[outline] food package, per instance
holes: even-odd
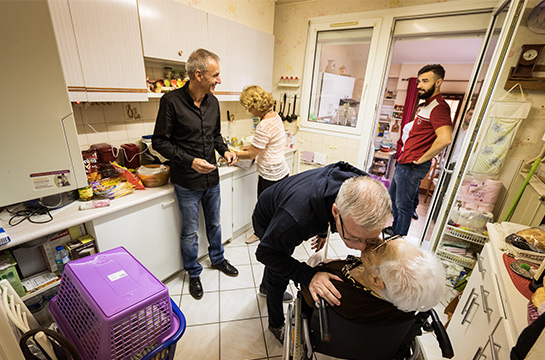
[[[132,173],[126,168],[121,166],[115,162],[111,162],[111,164],[118,173],[123,177],[131,184],[135,186],[136,190],[145,190],[145,187],[139,178]]]
[[[115,178],[108,178],[97,181],[91,184],[94,194],[106,198],[111,199],[115,199],[122,196],[129,194],[133,192],[135,188],[132,184],[128,183],[123,177],[117,177]]]
[[[458,200],[461,201],[462,205],[466,208],[478,210],[482,212],[492,212],[494,208],[497,198],[504,184],[500,180],[488,179],[477,179],[469,176],[464,179],[459,193]]]
[[[545,230],[541,228],[537,227],[535,228],[530,228],[508,235],[505,240],[507,243],[511,244],[516,247],[523,250],[532,251],[541,253],[545,253]]]
[[[89,183],[100,180],[99,166],[98,161],[98,155],[96,149],[89,149],[82,152],[83,161],[87,177]]]

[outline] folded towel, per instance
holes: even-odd
[[[312,163],[314,160],[314,152],[310,151],[303,151],[301,155],[301,159],[302,161]]]
[[[328,155],[321,153],[314,153],[314,163],[321,165],[325,165],[327,163],[326,156]]]

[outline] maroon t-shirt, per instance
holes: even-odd
[[[452,126],[452,122],[450,112],[450,107],[440,94],[439,94],[427,100],[419,110],[413,121],[408,123],[403,127],[402,140],[402,151],[397,161],[404,164],[417,160],[431,147],[436,138],[435,130],[443,126]]]

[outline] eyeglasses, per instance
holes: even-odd
[[[398,235],[395,235],[393,236],[382,241],[382,242],[371,249],[371,252],[374,252],[383,246],[387,243],[393,240],[399,239],[402,236]]]
[[[360,243],[364,242],[360,239],[351,239],[346,237],[346,232],[344,226],[343,220],[341,215],[339,212],[339,219],[340,221],[343,238],[346,241],[362,244]],[[382,242],[380,238],[378,237],[374,237],[376,238],[365,239],[366,247],[372,247],[379,246]]]
[[[345,233],[344,224],[341,215],[339,211],[339,218],[343,235],[344,240],[352,242],[360,243],[363,241],[359,240],[356,240],[348,238],[345,235],[346,231]]]

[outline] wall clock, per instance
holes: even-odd
[[[536,33],[541,34],[545,34],[545,1],[542,1],[534,7],[529,16],[527,21],[527,25],[530,30]]]
[[[532,78],[532,74],[536,66],[545,44],[524,44],[522,48],[521,54],[515,67],[510,77],[515,78]]]

